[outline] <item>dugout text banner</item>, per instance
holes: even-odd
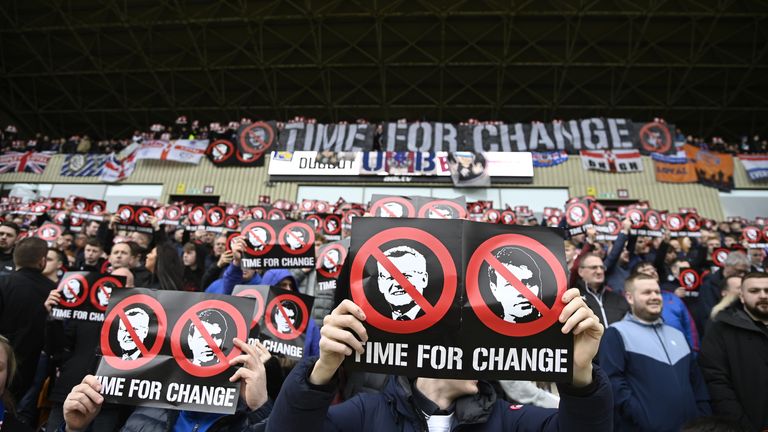
[[[241,384],[228,382],[236,369],[228,363],[242,352],[233,345],[233,338],[247,340],[256,302],[252,298],[198,293],[163,291],[135,288],[114,291],[106,314],[100,337],[101,360],[96,374],[102,385],[102,393],[107,403],[226,414],[233,414],[237,406]]]
[[[277,220],[249,220],[241,223],[241,235],[245,241],[244,256],[241,261],[241,268],[306,268],[315,266],[315,233],[312,225],[303,221]]]
[[[443,378],[508,379],[570,381],[572,376],[573,336],[562,334],[558,317],[564,306],[561,299],[567,287],[562,231],[551,228],[493,224],[456,220],[361,218],[354,222],[349,257],[349,296],[367,314],[365,324],[369,337],[364,354],[349,356],[346,361],[348,367],[373,372],[401,375]]]

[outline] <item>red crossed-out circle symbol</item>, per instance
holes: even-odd
[[[606,219],[606,224],[609,228],[609,234],[612,235],[618,235],[621,229],[621,223],[618,218],[614,217],[609,217],[607,218]]]
[[[339,244],[333,244],[323,248],[316,262],[316,269],[318,273],[328,278],[334,279],[338,277],[341,271],[342,263],[346,260],[347,252],[346,248]],[[337,251],[336,258],[330,254],[331,251]],[[326,261],[331,265],[330,269],[325,266]]]
[[[657,122],[651,122],[646,124],[640,129],[639,134],[640,141],[642,148],[648,152],[666,153],[670,150],[673,144],[671,134],[668,127],[664,124]]]
[[[306,217],[306,221],[312,226],[315,231],[318,231],[323,227],[324,223],[322,217],[316,214],[311,214]]]
[[[677,214],[671,214],[667,216],[666,222],[666,226],[669,230],[674,231],[680,231],[685,227],[685,223],[684,219],[681,215]]]
[[[154,216],[154,211],[149,207],[141,207],[136,210],[134,217],[134,222],[138,225],[143,227],[147,227],[151,225],[150,216]]]
[[[678,279],[681,285],[688,291],[694,291],[699,287],[701,282],[701,278],[699,274],[693,269],[684,269],[680,274]]]
[[[589,211],[585,203],[579,202],[575,202],[570,204],[569,204],[566,210],[566,220],[569,226],[573,227],[577,227],[581,226],[585,224],[589,215]]]
[[[363,212],[362,210],[358,209],[350,209],[344,213],[343,220],[344,223],[351,224],[353,219],[356,217],[362,216]]]
[[[764,227],[762,232],[764,240],[767,241],[768,241],[768,226],[767,226],[765,227]]]
[[[104,202],[102,201],[94,201],[89,204],[88,210],[91,214],[98,215],[102,214],[104,210]]]
[[[317,201],[315,205],[315,208],[318,213],[325,213],[328,209],[329,205],[327,202],[323,201]]]
[[[495,209],[488,209],[484,214],[484,218],[485,222],[492,223],[497,223],[500,221],[501,217],[501,212]]]
[[[560,262],[548,248],[533,238],[518,234],[501,234],[487,240],[477,247],[468,264],[466,276],[467,296],[472,307],[480,320],[489,328],[500,334],[517,337],[533,335],[541,332],[557,322],[560,313],[565,305],[561,300],[568,283],[565,271]],[[499,248],[519,246],[525,248],[540,256],[544,262],[553,272],[557,289],[556,299],[552,307],[548,306],[520,280],[512,274],[510,270],[495,257],[493,251]],[[541,315],[537,320],[525,323],[511,323],[500,318],[488,305],[484,299],[479,284],[479,278],[484,262],[488,263],[497,273],[523,295]]]
[[[235,229],[238,227],[239,223],[238,219],[235,215],[225,216],[224,223],[225,227],[229,229]]]
[[[285,214],[281,209],[272,209],[267,213],[267,218],[271,220],[277,220],[286,219]]]
[[[501,214],[501,222],[502,224],[513,225],[516,223],[516,214],[514,211],[510,210],[504,210]]]
[[[105,276],[96,281],[90,291],[90,301],[95,308],[103,312],[106,311],[110,297],[114,288],[122,288],[123,284],[120,280],[112,276]],[[102,305],[98,298],[99,292],[107,298],[107,304]]]
[[[592,217],[592,222],[597,225],[604,225],[606,217],[605,215],[605,211],[602,205],[596,202],[592,202],[590,205],[590,209]]]
[[[241,235],[239,234],[241,233],[235,232],[228,235],[226,243],[226,250],[231,252],[232,248],[232,244],[235,238],[236,238]]]
[[[198,377],[210,377],[222,373],[230,367],[229,362],[241,353],[240,349],[234,346],[227,356],[216,342],[197,314],[208,309],[218,310],[223,315],[228,315],[235,324],[236,331],[235,336],[241,340],[247,340],[249,327],[237,308],[231,304],[220,300],[210,300],[200,301],[182,314],[173,329],[171,336],[171,351],[179,366],[189,374]],[[189,325],[194,325],[197,330],[218,360],[214,365],[207,366],[197,365],[188,359],[182,348],[182,338],[187,338],[186,334],[189,329]],[[231,340],[228,334],[227,338]]]
[[[241,231],[241,235],[245,238],[245,249],[248,254],[255,256],[260,256],[269,252],[274,247],[275,233],[271,225],[265,222],[260,222],[256,221],[249,224]]]
[[[306,199],[302,201],[301,206],[302,211],[308,212],[309,211],[313,210],[315,206],[315,200],[308,200]]]
[[[396,227],[379,232],[362,245],[351,266],[350,279],[350,290],[353,301],[362,308],[366,315],[367,322],[375,327],[391,333],[408,334],[427,329],[439,321],[448,311],[453,303],[457,288],[457,271],[450,253],[445,246],[433,235],[423,230],[410,227]],[[415,287],[380,248],[383,244],[395,240],[410,240],[423,244],[430,252],[434,253],[443,271],[443,284],[440,288],[440,299],[433,305]],[[425,313],[425,314],[412,320],[398,321],[377,311],[366,297],[363,283],[365,266],[369,258],[372,258],[386,270]]]
[[[217,227],[223,225],[225,221],[225,210],[219,206],[215,206],[210,208],[209,207],[206,217],[209,226]]]
[[[207,214],[205,207],[201,206],[197,206],[192,208],[189,214],[189,218],[190,224],[195,225],[201,225],[205,222]]]
[[[254,313],[250,327],[251,330],[255,328],[258,324],[264,312],[265,308],[265,302],[264,298],[262,294],[259,290],[251,288],[246,288],[233,295],[240,297],[254,298],[257,302],[257,306]]]
[[[427,203],[420,208],[418,212],[418,217],[422,218],[443,219],[465,219],[467,214],[466,208],[455,202],[450,200],[434,200]]]
[[[728,256],[730,252],[727,248],[718,248],[713,251],[712,260],[715,265],[719,267],[723,267]]]
[[[88,296],[89,289],[89,285],[84,275],[79,273],[75,273],[68,276],[59,283],[59,289],[62,295],[59,304],[65,307],[73,308],[81,305]]]
[[[296,296],[291,294],[281,294],[272,299],[267,306],[265,320],[266,326],[275,337],[285,340],[292,340],[298,338],[303,333],[307,326],[309,318],[307,308],[303,301]],[[288,325],[289,333],[284,333],[278,330],[277,325],[274,321],[277,313],[281,315]],[[284,303],[293,304],[299,316],[294,316],[293,323],[285,308]],[[295,326],[295,321],[299,321],[299,325]]]
[[[181,218],[182,214],[181,208],[177,206],[173,205],[168,207],[165,213],[166,218],[169,220],[173,221],[178,220]]]
[[[129,224],[133,222],[134,216],[134,210],[133,206],[129,205],[122,205],[117,209],[117,214],[122,224]]]
[[[387,197],[377,201],[370,207],[370,213],[375,216],[382,217],[415,217],[416,211],[410,200],[402,197]]]
[[[762,233],[759,227],[753,226],[748,226],[743,229],[742,234],[742,238],[749,243],[756,243],[760,242]]]
[[[662,220],[658,212],[654,210],[647,210],[645,213],[646,227],[650,230],[657,230],[661,229],[662,225]]]
[[[283,227],[279,234],[279,243],[281,248],[287,253],[293,255],[299,255],[307,252],[310,248],[314,247],[315,233],[307,224],[300,222],[292,222]],[[294,249],[291,245],[292,243],[298,246]]]
[[[341,217],[335,214],[331,214],[326,216],[324,222],[324,230],[327,234],[332,235],[339,234],[341,230]]]
[[[207,149],[207,153],[212,156],[214,163],[223,163],[230,159],[234,153],[235,147],[231,141],[227,140],[216,140],[211,143]]]
[[[73,203],[74,205],[75,210],[80,211],[86,211],[88,207],[88,200],[84,198],[76,198]]]
[[[251,153],[257,157],[259,156],[269,149],[273,142],[275,134],[273,128],[265,122],[255,122],[243,129],[240,134],[239,139],[240,145],[244,152]]]
[[[700,218],[697,214],[693,213],[688,213],[685,217],[685,223],[687,230],[692,232],[699,231],[701,227],[701,223]]]
[[[122,370],[131,370],[142,366],[151,361],[160,351],[164,342],[167,329],[167,319],[165,311],[160,303],[154,298],[145,294],[139,294],[126,297],[114,306],[107,315],[103,324],[100,338],[102,351],[105,361],[114,368]],[[152,347],[146,347],[134,328],[126,313],[133,306],[139,305],[148,308],[155,316],[157,320],[157,334]],[[125,360],[113,352],[110,343],[110,333],[113,322],[117,319],[121,320],[125,329],[141,354],[142,355],[134,360]]]
[[[46,241],[54,241],[60,236],[62,232],[62,228],[58,225],[46,223],[38,229],[38,237]]]
[[[251,208],[251,216],[255,219],[265,219],[267,216],[267,211],[264,207],[260,207],[259,206]]]
[[[631,223],[631,228],[636,229],[642,228],[645,223],[645,215],[643,211],[639,209],[631,209],[627,211],[626,215],[629,219]]]

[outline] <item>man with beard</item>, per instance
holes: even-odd
[[[631,310],[624,319],[611,325],[606,331],[600,346],[599,363],[610,379],[614,395],[614,405],[615,431],[646,431],[650,432],[677,431],[687,422],[710,413],[709,399],[703,378],[690,348],[682,332],[664,323],[662,317],[663,300],[657,278],[650,275],[639,273],[628,278],[625,284],[625,295]]]
[[[13,253],[14,247],[20,230],[17,224],[7,221],[0,224],[0,274],[8,274],[14,271]]]
[[[714,414],[738,421],[747,430],[765,430],[768,426],[768,369],[765,364],[768,357],[768,272],[752,272],[743,277],[738,300],[718,314],[712,322],[702,343],[700,362],[712,399]]]

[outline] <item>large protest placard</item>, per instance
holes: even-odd
[[[564,306],[561,299],[567,287],[562,230],[541,227],[531,227],[452,220],[361,218],[354,222],[349,258],[349,296],[366,314],[365,325],[369,338],[365,345],[365,354],[347,357],[348,367],[374,372],[423,377],[513,379],[569,381],[572,375],[573,337],[562,333],[558,317]]]
[[[315,266],[315,250],[314,246],[315,234],[313,228],[309,223],[301,221],[277,220],[248,220],[241,223],[241,235],[245,241],[244,256],[241,261],[241,268],[310,268]]]
[[[63,276],[57,288],[61,295],[60,302],[52,307],[51,316],[57,320],[70,319],[94,322],[104,322],[104,313],[107,309],[114,289],[125,287],[125,277],[93,272],[67,272]]]
[[[256,340],[258,340],[262,324],[262,320],[267,300],[269,296],[269,285],[236,285],[232,292],[232,296],[252,298],[252,299],[256,300],[256,304],[251,322],[249,327],[250,329],[248,339],[248,344],[254,344]]]
[[[227,414],[235,413],[241,384],[228,382],[235,370],[228,362],[242,353],[233,344],[234,337],[247,341],[249,328],[254,311],[254,300],[250,298],[197,293],[161,291],[137,288],[114,291],[100,335],[101,359],[96,374],[102,385],[102,393],[107,403],[112,403]]]
[[[660,213],[656,210],[645,208],[632,208],[627,211],[626,216],[631,222],[630,234],[635,235],[654,237],[662,237],[664,234],[663,221]]]

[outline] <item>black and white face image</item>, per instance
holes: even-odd
[[[393,217],[398,218],[404,216],[404,211],[403,206],[398,203],[394,202],[389,202],[384,204],[379,212],[381,217]]]
[[[281,302],[282,309],[287,316],[287,320],[279,308],[275,308],[274,315],[274,321],[277,329],[280,333],[287,334],[291,334],[292,328],[296,328],[296,322],[298,311],[296,305],[291,302]]]
[[[136,307],[126,310],[125,314],[133,331],[139,339],[139,342],[143,343],[149,332],[149,325],[150,319],[148,314],[141,308]],[[123,352],[122,357],[123,360],[134,360],[140,357],[141,353],[122,319],[119,319],[117,335],[119,345]]]
[[[378,271],[378,288],[392,309],[392,318],[398,320],[411,320],[423,313],[421,308],[399,283],[395,277],[391,275],[381,263],[377,263]],[[383,253],[415,289],[418,293],[423,294],[425,288],[428,284],[428,275],[425,256],[409,246],[397,246],[387,250]]]
[[[198,366],[209,366],[219,363],[219,359],[215,353],[214,347],[210,346],[201,332],[201,331],[195,324],[191,324],[189,328],[187,339],[187,344],[192,354],[192,363]],[[204,330],[215,344],[217,349],[221,349],[223,342],[226,340],[228,328],[226,320],[222,313],[215,309],[205,309],[197,314],[204,328]]]
[[[506,279],[489,265],[488,270],[490,291],[503,308],[503,320],[514,323],[525,322],[538,318],[539,313],[531,303],[515,285]],[[525,251],[516,247],[505,247],[496,252],[495,256],[512,275],[517,279],[536,297],[541,297],[541,271],[534,259]]]
[[[100,286],[97,290],[96,295],[97,301],[99,302],[100,306],[104,307],[108,306],[110,298],[112,291],[116,287],[112,283],[105,283]]]
[[[300,229],[291,229],[285,236],[285,240],[291,250],[296,250],[300,249],[305,246],[306,238],[305,233]]]
[[[261,227],[256,227],[248,231],[247,237],[249,243],[254,250],[262,250],[266,246],[268,237],[267,231]]]
[[[340,253],[338,249],[330,249],[323,258],[322,264],[323,268],[332,272],[335,271],[341,260]]]
[[[62,290],[62,294],[66,302],[71,303],[75,302],[81,294],[83,290],[82,284],[80,280],[76,279],[70,279],[64,286]]]

